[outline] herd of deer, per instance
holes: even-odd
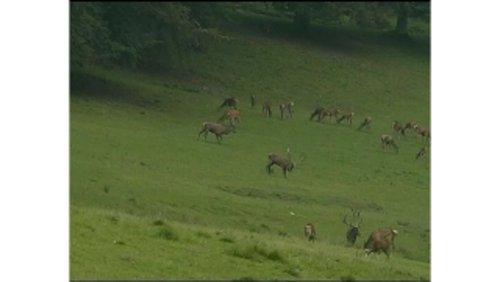
[[[227,108],[217,122],[204,122],[198,136],[198,140],[202,133],[206,139],[209,132],[215,135],[220,144],[223,135],[237,132],[235,125],[240,123],[240,112],[237,107],[239,100],[233,97],[230,97],[225,99],[218,109]],[[390,228],[383,228],[375,230],[371,233],[364,245],[365,254],[368,255],[373,252],[384,252],[389,258],[389,250],[394,248],[394,236],[398,234],[397,230]],[[316,119],[317,122],[321,122],[327,117],[339,124],[344,121],[350,125],[353,123],[354,112],[350,111],[343,113],[337,108],[333,107],[328,108],[322,107],[318,107],[313,110],[310,116],[309,120]],[[428,142],[430,139],[430,130],[418,125],[413,121],[408,122],[404,125],[398,121],[393,121],[392,128],[399,137],[414,134],[422,136],[422,139]],[[271,174],[273,164],[282,168],[285,179],[287,176],[287,172],[291,172],[296,165],[291,159],[273,152],[268,154],[268,163],[266,167],[267,172]],[[351,208],[353,219],[359,219],[356,221],[347,222],[347,214],[342,221],[349,227],[346,236],[348,244],[353,245],[360,234],[359,229],[362,220],[360,216],[360,212]],[[287,101],[278,105],[281,119],[293,118],[294,101]],[[380,138],[384,152],[387,146],[391,146],[396,152],[399,152],[399,147],[396,143],[392,135],[387,134],[383,134]],[[316,239],[316,231],[315,226],[311,223],[307,223],[304,228],[304,234],[308,241],[313,241]],[[272,105],[269,101],[265,101],[262,105],[262,112],[267,117],[272,117]],[[371,129],[372,118],[366,115],[357,130]],[[416,155],[416,160],[426,155],[428,151],[427,145],[424,145]],[[256,104],[256,97],[252,95],[250,101],[251,108],[254,108]]]

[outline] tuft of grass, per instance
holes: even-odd
[[[165,226],[161,227],[157,234],[158,234],[159,237],[166,240],[174,241],[178,241],[179,239],[179,237],[172,227],[168,226]]]
[[[219,241],[227,243],[235,243],[235,240],[231,238],[227,237],[223,237],[219,239]]]
[[[165,224],[164,223],[162,220],[155,220],[153,223],[153,225],[157,226],[161,226]]]
[[[283,263],[286,262],[284,258],[279,251],[275,250],[268,250],[267,247],[262,244],[255,244],[255,245],[243,247],[244,248],[237,248],[233,250],[232,255],[236,257],[242,258],[258,262],[262,262],[266,260],[275,261]]]

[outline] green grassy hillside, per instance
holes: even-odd
[[[71,279],[131,279],[135,278],[210,279],[430,279],[430,175],[428,158],[415,161],[415,154],[425,143],[415,136],[398,139],[399,153],[382,150],[379,138],[382,133],[392,134],[392,120],[413,120],[428,128],[430,121],[429,53],[411,45],[392,44],[390,40],[374,35],[332,33],[329,40],[293,40],[287,37],[262,34],[255,30],[227,31],[227,37],[191,59],[191,69],[184,75],[154,74],[96,67],[72,70],[70,153]],[[223,113],[216,108],[230,94],[240,99],[241,121],[235,134],[227,135],[219,145],[213,135],[196,140],[203,121],[215,121]],[[362,256],[362,244],[373,229],[390,226],[399,230],[395,249],[389,261],[384,255]],[[309,121],[309,116],[315,105],[332,106],[355,112],[353,125]],[[286,179],[276,166],[273,174],[266,174],[267,154],[274,151],[284,153],[289,146],[293,160],[306,157]],[[359,209],[363,218],[360,237],[353,248],[346,245],[343,217],[350,207]],[[265,99],[276,105],[287,99],[295,100],[294,118],[281,120],[276,106],[273,118],[264,118],[260,106]],[[318,238],[314,244],[303,239],[303,225],[311,221],[317,226]],[[361,131],[355,130],[366,114],[374,117],[371,130]],[[257,107],[250,108],[250,95],[257,95]],[[318,34],[324,39],[328,31],[318,29]]]

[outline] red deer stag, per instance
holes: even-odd
[[[304,228],[304,235],[308,241],[314,241],[316,238],[316,233],[315,226],[311,223],[307,223]]]
[[[382,146],[385,152],[387,144],[388,145],[391,145],[397,152],[399,151],[399,147],[396,144],[392,136],[390,135],[382,134],[381,137]]]
[[[390,228],[382,228],[372,232],[370,236],[364,245],[364,249],[366,257],[373,252],[378,253],[382,250],[386,255],[389,259],[389,251],[390,249],[394,250],[394,239],[398,232],[397,230]]]
[[[355,242],[357,238],[360,234],[359,229],[359,227],[362,221],[362,219],[360,215],[360,211],[355,211],[352,207],[351,209],[352,215],[352,219],[349,223],[347,220],[348,215],[347,214],[344,216],[343,223],[347,225],[348,229],[346,234],[346,238],[348,242],[350,245],[354,245]]]
[[[236,133],[235,127],[232,125],[226,126],[218,123],[208,122],[204,122],[202,125],[201,131],[199,132],[198,139],[199,139],[201,134],[204,134],[204,139],[206,140],[207,139],[207,135],[209,132],[213,133],[216,137],[219,144],[222,139],[222,135],[226,135],[230,133]]]

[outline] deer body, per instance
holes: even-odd
[[[295,166],[295,164],[290,160],[278,154],[274,153],[270,153],[268,156],[269,163],[266,167],[269,174],[270,173],[272,172],[271,168],[273,165],[277,165],[281,167],[285,178],[287,177],[287,171],[291,172]]]
[[[366,127],[367,128],[369,129],[372,121],[372,118],[368,116],[369,117],[365,117],[363,121],[358,128],[358,130],[360,130]]]
[[[382,136],[381,134],[381,140],[384,151],[385,150],[387,145],[391,145],[396,151],[399,151],[399,147],[396,144],[392,136],[390,135],[383,134]]]
[[[240,122],[240,111],[235,109],[229,109],[224,112],[224,114],[219,118],[219,122],[223,121],[227,121],[228,120],[231,125],[234,125],[237,121],[238,125]]]
[[[372,232],[370,236],[364,245],[364,251],[367,256],[373,252],[380,253],[378,252],[383,251],[389,259],[389,249],[394,250],[394,239],[398,232],[397,230],[390,228],[382,228]]]
[[[292,117],[292,109],[294,105],[294,103],[293,101],[290,101],[283,103],[279,105],[279,107],[281,114],[281,119],[284,119],[286,114],[288,117]]]
[[[349,112],[344,114],[339,118],[337,119],[337,123],[341,123],[344,119],[345,120],[350,124],[352,124],[352,119],[354,115],[354,112]]]
[[[271,103],[269,101],[265,101],[262,106],[262,110],[265,116],[270,117],[272,116]]]
[[[226,126],[218,123],[208,122],[204,122],[202,125],[201,131],[199,133],[198,138],[199,140],[200,135],[204,133],[204,137],[205,141],[207,139],[207,135],[209,132],[213,133],[216,137],[219,143],[222,139],[222,135],[226,135],[233,132],[236,133],[235,129],[233,125]]]
[[[348,242],[350,245],[354,245],[355,242],[357,238],[360,234],[359,229],[359,227],[362,221],[362,219],[360,215],[360,211],[356,211],[352,208],[351,207],[352,215],[352,221],[348,223],[347,219],[348,215],[346,214],[343,220],[343,223],[347,225],[348,229],[346,234],[346,238]]]

